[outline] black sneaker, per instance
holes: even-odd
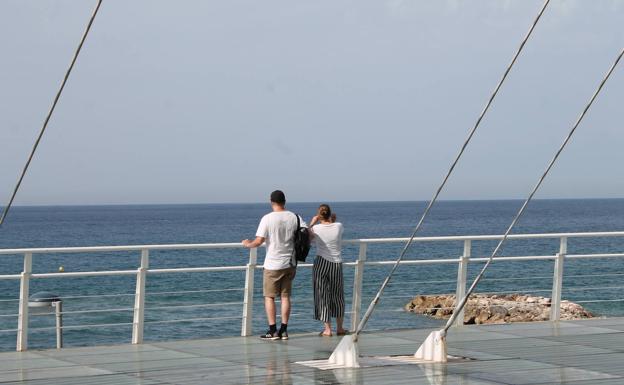
[[[266,330],[268,331],[263,335],[260,336],[261,339],[266,340],[277,340],[282,338],[276,333],[278,332],[271,332],[270,330]]]
[[[286,331],[281,331],[279,332],[278,333],[278,337],[282,340],[288,340],[289,336],[288,338],[288,332]]]

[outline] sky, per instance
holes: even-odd
[[[512,0],[399,0],[239,1],[105,0],[17,198],[16,205],[263,202],[276,187],[284,190],[289,201],[378,201],[430,199],[541,6],[543,1]],[[513,199],[526,197],[624,44],[624,0],[552,0],[440,199]],[[3,0],[0,4],[0,206],[9,197],[96,2],[71,0]],[[550,198],[624,197],[624,65],[620,63],[537,197]]]

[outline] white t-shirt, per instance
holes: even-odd
[[[294,234],[297,229],[297,220],[295,214],[286,210],[284,211],[267,213],[261,220],[256,235],[258,237],[264,237],[266,245],[266,256],[264,262],[264,268],[268,270],[279,270],[287,268],[291,266],[290,264],[294,249]],[[307,227],[307,225],[300,216],[300,227]]]
[[[325,224],[318,224],[313,226],[314,238],[313,237],[317,250],[317,254],[330,262],[338,263],[342,262],[341,253],[342,246],[343,226],[341,223],[335,222],[337,223]]]

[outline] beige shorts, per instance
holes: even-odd
[[[263,276],[263,296],[274,298],[278,296],[287,297],[291,296],[292,286],[292,282],[296,274],[296,267],[289,267],[289,268],[278,270],[270,270],[264,269]]]

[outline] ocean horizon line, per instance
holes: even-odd
[[[175,203],[95,203],[73,204],[22,204],[12,206],[15,208],[40,208],[63,207],[129,207],[186,206],[225,206],[248,205],[261,205],[268,204],[268,201],[257,201],[255,202],[219,202]],[[320,200],[318,201],[288,201],[286,205],[291,204],[297,205],[302,204],[317,204],[321,203],[340,204],[384,203],[427,203],[429,200],[355,200],[351,201],[343,200]],[[611,201],[624,200],[624,197],[586,197],[582,198],[536,198],[531,201]],[[438,199],[438,203],[447,202],[506,202],[523,201],[525,198],[497,198],[495,199]],[[0,206],[1,210],[6,206]]]

